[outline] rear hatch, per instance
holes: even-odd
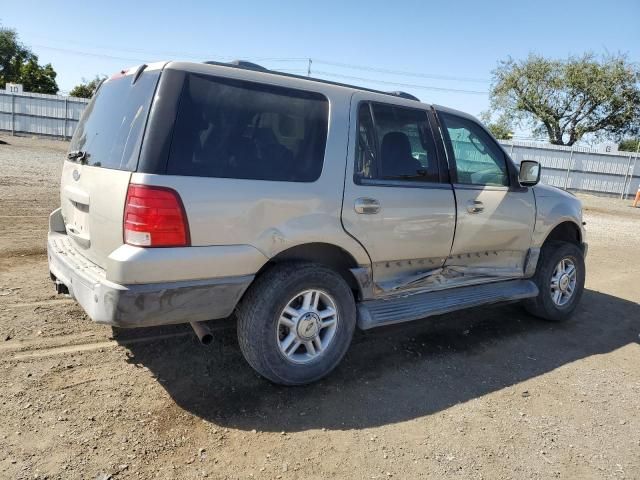
[[[61,182],[61,208],[67,233],[80,253],[96,264],[104,268],[107,257],[123,243],[123,213],[131,172],[136,171],[139,154],[148,114],[163,64],[156,64],[148,67],[142,66],[124,70],[103,82],[84,112],[72,139],[68,156],[63,167]]]

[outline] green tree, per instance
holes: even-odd
[[[43,66],[39,65],[37,56],[32,55],[30,59],[22,65],[18,83],[23,84],[24,90],[28,92],[54,94],[58,93],[58,87],[55,79],[57,75],[50,63]]]
[[[629,151],[634,152],[638,151],[638,147],[640,144],[640,137],[636,138],[631,138],[622,140],[618,145],[618,149],[621,151]]]
[[[480,118],[487,128],[497,140],[511,140],[513,137],[513,126],[511,121],[506,115],[502,115],[497,118],[498,119],[493,122],[491,112],[483,112],[480,116]]]
[[[20,83],[24,85],[24,91],[54,94],[58,92],[58,87],[56,81],[56,73],[50,63],[43,66],[38,63],[38,57],[27,47],[20,43],[16,30],[0,27],[0,90],[5,88],[6,83]]]
[[[632,135],[640,131],[640,71],[636,65],[629,62],[624,55],[597,57],[590,52],[579,57],[570,57],[566,60],[551,60],[531,53],[524,61],[516,61],[511,58],[501,61],[494,72],[490,95],[492,110],[499,112],[519,124],[532,128],[535,135],[546,136],[553,145],[572,145],[588,133],[598,138],[621,138],[625,135]]]
[[[91,97],[99,85],[106,77],[97,75],[93,80],[89,81],[83,78],[81,84],[75,86],[70,92],[70,96],[85,98],[91,98]]]
[[[19,43],[17,33],[13,30],[0,27],[0,88],[4,88],[7,82],[15,83],[19,80],[21,65],[28,59],[30,52],[26,47]]]

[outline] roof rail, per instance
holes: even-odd
[[[290,78],[294,78],[306,81],[315,82],[343,87],[380,94],[393,96],[420,102],[420,99],[408,93],[399,91],[388,92],[349,84],[311,77],[277,71],[278,70],[270,70],[260,65],[250,62],[242,60],[235,60],[231,62],[204,61],[204,64],[237,68],[243,69],[247,69]]]
[[[390,92],[386,92],[386,93],[403,98],[417,101],[421,100],[417,97],[406,92],[400,91],[394,91]]]
[[[261,71],[268,71],[268,69],[262,66],[255,63],[243,60],[233,60],[227,64],[237,67],[254,70]],[[203,63],[214,65],[220,65],[220,62],[210,61],[206,61]]]

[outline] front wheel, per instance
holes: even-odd
[[[353,293],[340,275],[327,267],[310,263],[286,263],[275,266],[258,278],[245,295],[237,309],[239,345],[246,360],[258,373],[272,382],[285,385],[300,385],[312,382],[323,377],[336,367],[348,349],[355,329],[356,313]]]
[[[551,241],[543,246],[536,272],[532,280],[537,284],[539,291],[538,296],[524,301],[524,305],[528,312],[543,319],[554,321],[561,321],[567,319],[574,311],[583,293],[585,278],[585,268],[583,251],[577,245],[565,242]]]

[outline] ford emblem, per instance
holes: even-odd
[[[76,169],[74,169],[72,173],[73,179],[76,181],[78,181],[80,177],[80,172]]]

